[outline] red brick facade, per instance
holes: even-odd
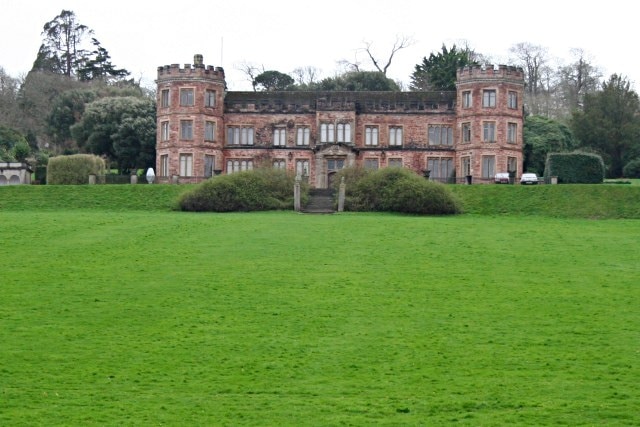
[[[158,67],[157,153],[156,174],[160,183],[173,177],[181,182],[193,182],[221,173],[229,173],[266,164],[301,172],[315,188],[326,188],[338,168],[354,165],[373,168],[402,166],[444,182],[464,182],[467,175],[472,175],[474,182],[491,182],[495,173],[513,170],[518,177],[522,173],[523,71],[514,67],[463,68],[458,71],[457,92],[226,92],[224,72],[220,67],[204,66],[200,55],[196,55],[194,64]]]

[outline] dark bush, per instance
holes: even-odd
[[[639,158],[632,160],[625,165],[623,169],[623,176],[627,178],[640,178],[640,158]]]
[[[103,159],[97,156],[88,154],[77,154],[73,155],[52,157],[48,159],[47,173],[46,180],[47,184],[88,184],[90,175],[102,176],[105,172],[105,164]]]
[[[292,209],[294,204],[293,196],[294,182],[294,176],[282,170],[267,168],[261,168],[250,171],[246,171],[229,175],[217,176],[202,183],[192,190],[183,194],[178,201],[180,209],[186,211],[211,211],[216,212],[249,211]],[[303,187],[303,193],[307,189]]]
[[[353,211],[387,211],[436,215],[461,213],[460,203],[445,185],[427,180],[411,171],[403,168],[385,168],[375,171],[344,171],[344,175],[351,178],[351,184],[345,177],[346,188],[345,209]]]
[[[545,169],[545,177],[558,176],[558,183],[602,183],[604,179],[604,175],[605,169],[602,157],[596,154],[580,152],[574,152],[570,153],[554,153],[548,154]]]

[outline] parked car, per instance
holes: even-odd
[[[505,173],[507,172],[503,173],[497,173],[495,176],[495,183],[498,184],[508,184],[509,182],[509,173]]]
[[[536,174],[534,173],[523,173],[521,177],[520,182],[522,184],[529,185],[533,185],[538,184],[538,178]]]

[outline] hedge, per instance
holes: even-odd
[[[64,184],[69,185],[88,184],[89,180],[89,175],[103,176],[105,173],[105,163],[102,158],[94,155],[86,154],[77,154],[73,155],[50,157],[48,161],[46,180],[47,184]]]
[[[558,183],[583,183],[590,184],[603,182],[605,174],[605,167],[602,157],[596,154],[580,152],[574,152],[570,153],[549,153],[547,157],[545,168],[545,177],[558,176]]]

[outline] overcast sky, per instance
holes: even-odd
[[[391,78],[408,83],[415,66],[426,56],[446,45],[466,43],[472,48],[499,63],[509,64],[509,48],[517,43],[526,42],[547,47],[551,57],[565,63],[570,60],[569,49],[580,48],[590,55],[594,64],[600,67],[606,77],[613,73],[622,74],[632,81],[636,90],[640,83],[640,67],[635,44],[638,32],[638,15],[630,10],[631,3],[613,0],[596,4],[580,1],[538,0],[534,2],[493,1],[364,0],[328,0],[309,2],[301,0],[204,0],[153,2],[130,0],[89,1],[85,0],[0,0],[0,64],[10,76],[18,77],[30,70],[42,40],[41,29],[64,9],[74,11],[78,22],[94,30],[94,35],[109,52],[114,65],[127,69],[147,86],[152,86],[160,65],[193,63],[193,54],[203,54],[205,65],[224,66],[229,90],[249,90],[250,86],[244,74],[238,70],[239,64],[246,63],[290,74],[296,67],[313,66],[320,70],[323,77],[332,76],[339,69],[338,61],[360,62],[363,69],[373,69],[361,49],[367,41],[377,57],[385,61],[398,35],[410,36],[414,42],[411,46],[398,52],[387,74]]]

